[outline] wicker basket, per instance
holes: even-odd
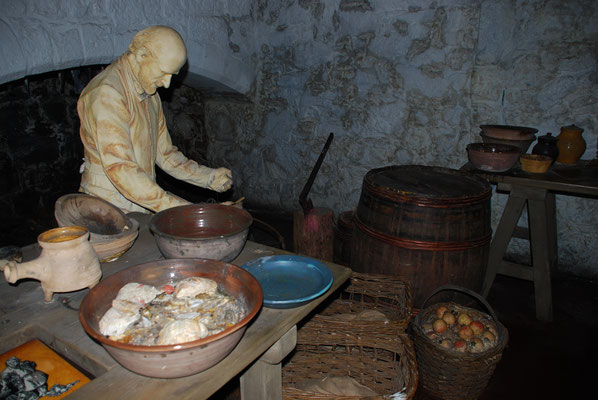
[[[383,334],[394,335],[405,332],[412,317],[412,293],[409,284],[397,277],[382,275],[357,273],[353,272],[348,285],[340,292],[340,296],[325,302],[317,312],[319,317],[331,317],[329,323],[336,326],[341,330],[344,325],[349,325],[354,334],[368,334],[373,331]],[[384,314],[388,320],[385,324],[379,321],[347,320],[336,318],[339,314],[356,314],[367,310],[375,310]]]
[[[441,305],[466,310],[472,310],[454,303],[438,303],[423,309],[416,316],[410,326],[410,333],[413,338],[416,351],[420,383],[420,388],[424,393],[433,398],[449,400],[456,400],[477,399],[485,389],[508,342],[508,331],[498,320],[492,307],[478,294],[468,289],[451,285],[445,285],[435,290],[424,302],[424,306],[431,297],[443,290],[454,290],[468,294],[476,298],[490,312],[491,316],[476,310],[474,312],[479,314],[495,323],[498,335],[496,344],[491,348],[479,353],[460,353],[445,349],[428,338],[422,327],[422,322]]]
[[[409,399],[413,397],[417,388],[417,366],[413,344],[407,334],[400,334],[390,337],[384,334],[378,334],[374,331],[369,335],[357,335],[346,325],[345,329],[330,325],[330,318],[323,318],[316,316],[306,323],[298,332],[297,345],[294,352],[282,369],[283,389],[283,398],[287,400],[325,400],[365,399],[372,400],[391,399],[393,394],[401,392],[404,397],[394,397]],[[346,396],[337,396],[312,392],[296,388],[297,383],[310,379],[321,379],[327,376],[348,376],[375,391],[378,395],[366,397]]]

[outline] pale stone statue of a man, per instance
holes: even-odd
[[[172,28],[164,26],[152,26],[137,33],[124,54],[90,81],[83,91],[78,101],[77,108],[81,123],[80,134],[84,147],[84,164],[79,191],[103,198],[125,211],[154,212],[176,206],[190,204],[187,200],[165,191],[155,182],[155,164],[173,177],[194,185],[220,192],[230,189],[232,185],[232,175],[230,170],[225,168],[209,168],[187,158],[173,145],[166,125],[160,98],[156,91],[158,87],[168,88],[173,74],[177,74],[186,61],[187,51],[181,36]]]

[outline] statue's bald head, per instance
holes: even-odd
[[[134,36],[131,42],[127,53],[135,74],[137,75],[145,91],[150,95],[155,93],[156,87],[162,86],[169,87],[171,75],[176,74],[185,63],[187,56],[187,51],[183,39],[177,31],[169,27],[160,25],[151,26],[140,31]],[[157,76],[162,73],[163,77]]]
[[[129,51],[133,52],[143,47],[147,48],[157,57],[161,57],[169,53],[175,53],[184,59],[186,59],[187,50],[183,40],[179,33],[175,30],[167,26],[158,25],[154,26],[151,26],[140,31],[134,36],[129,46]]]

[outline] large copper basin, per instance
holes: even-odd
[[[79,319],[86,332],[106,349],[116,361],[129,370],[142,375],[159,378],[173,378],[191,375],[205,370],[215,365],[229,354],[240,340],[247,326],[260,310],[263,300],[263,294],[260,284],[251,274],[239,267],[215,260],[199,259],[167,259],[140,264],[126,269],[109,276],[96,285],[85,297],[79,309]],[[160,286],[170,282],[175,282],[191,276],[202,276],[217,281],[220,289],[235,297],[246,305],[248,312],[247,316],[238,323],[217,334],[198,340],[172,345],[140,346],[113,341],[99,332],[99,321],[109,308],[121,287],[130,282],[136,282],[149,285]]]

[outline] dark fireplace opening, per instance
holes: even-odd
[[[4,226],[0,233],[0,247],[12,245],[21,247],[36,242],[40,233],[57,226],[54,216],[54,203],[61,195],[78,192],[80,180],[79,169],[83,161],[83,148],[79,135],[79,119],[76,109],[77,99],[86,84],[106,66],[94,65],[74,69],[57,71],[37,75],[0,85],[0,217]],[[188,156],[202,164],[206,164],[204,150],[206,140],[203,119],[201,96],[198,90],[182,86],[178,76],[168,91],[160,91],[171,136],[174,144]],[[174,179],[156,167],[157,181],[163,188],[193,202],[229,200],[230,194],[217,194]],[[194,108],[191,113],[195,125],[192,134],[177,135],[176,123],[177,113],[186,113],[185,107]],[[185,101],[177,102],[180,96],[185,96]],[[169,107],[170,101],[177,104]]]

